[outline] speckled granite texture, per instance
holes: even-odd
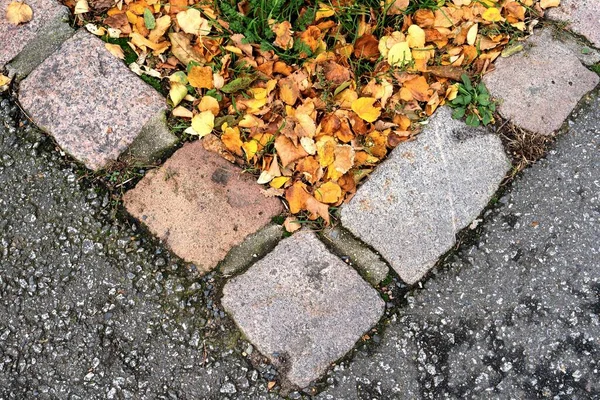
[[[93,170],[100,169],[123,153],[141,131],[144,124],[166,108],[166,101],[158,92],[140,80],[119,60],[106,49],[103,42],[86,31],[81,30],[64,43],[61,48],[38,67],[21,84],[19,92],[19,100],[23,108],[38,126],[52,135],[62,149]]]

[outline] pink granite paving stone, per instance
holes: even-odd
[[[38,126],[53,136],[61,148],[92,170],[98,170],[119,157],[135,139],[145,124],[166,109],[166,101],[161,95],[131,72],[123,63],[109,52],[102,41],[84,30],[80,30],[62,45],[60,49],[41,64],[20,85],[19,100],[23,108]]]
[[[547,13],[548,18],[554,20],[568,23],[568,28],[574,32],[585,37],[596,47],[600,47],[600,1],[596,0],[561,0],[560,7],[549,9]]]
[[[68,9],[55,0],[27,0],[26,4],[32,8],[33,12],[33,16],[32,20],[24,24],[16,25],[9,23],[5,17],[7,8],[13,0],[0,0],[0,68],[4,67],[6,64],[16,56],[43,31],[45,27],[58,21],[68,20],[69,13]]]
[[[525,49],[521,52],[507,58],[500,58],[496,61],[495,70],[484,76],[483,81],[494,98],[499,101],[499,109],[500,114],[522,128],[538,134],[551,135],[557,131],[582,97],[599,83],[599,76],[584,67],[573,52],[564,44],[553,39],[551,30],[545,29],[533,35],[524,43]]]
[[[144,224],[174,252],[186,261],[195,263],[201,272],[207,272],[213,269],[225,256],[231,248],[239,244],[248,236],[268,224],[273,217],[281,213],[282,207],[279,200],[265,197],[255,179],[221,157],[204,149],[201,141],[186,144],[159,168],[151,171],[138,183],[136,187],[125,194],[123,199],[126,209],[136,218]]]

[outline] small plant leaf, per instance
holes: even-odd
[[[466,110],[465,108],[459,107],[454,110],[452,114],[452,118],[456,119],[460,119],[464,117]]]
[[[143,17],[146,28],[150,30],[155,29],[156,25],[156,21],[154,16],[152,12],[147,8],[145,8]]]

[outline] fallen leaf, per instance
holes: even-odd
[[[193,116],[193,112],[184,107],[180,106],[178,106],[172,110],[172,115],[176,117],[188,119],[191,119]]]
[[[89,5],[87,0],[77,0],[74,11],[74,14],[77,15],[86,13],[90,11]]]
[[[170,86],[169,96],[173,104],[173,106],[177,106],[184,98],[187,94],[188,93],[186,85],[182,83],[178,82],[172,82],[171,81]]]
[[[352,102],[352,109],[359,117],[368,122],[373,122],[379,118],[381,111],[380,107],[375,107],[374,104],[377,100],[371,97],[361,97]]]
[[[125,57],[123,50],[119,45],[115,44],[106,43],[104,44],[106,48],[111,54],[120,59],[124,59]]]
[[[219,104],[216,98],[215,98],[211,96],[207,95],[202,97],[198,106],[199,111],[210,111],[212,112],[215,117],[219,114],[220,108]]]
[[[482,17],[485,20],[491,22],[498,22],[504,20],[504,18],[502,17],[499,9],[494,7],[490,7],[483,12]]]
[[[371,61],[375,61],[380,56],[380,52],[378,46],[379,42],[375,36],[371,34],[367,34],[358,38],[355,43],[353,53],[354,57],[361,59],[363,58]]]
[[[270,28],[276,36],[274,43],[277,46],[285,50],[290,50],[293,46],[293,38],[292,36],[293,32],[291,29],[291,23],[288,21],[283,21],[283,22],[275,24]]]
[[[201,54],[191,45],[191,40],[185,33],[181,32],[170,32],[169,36],[172,47],[172,52],[174,56],[186,66],[191,62],[194,61],[201,64],[203,63],[203,58]]]
[[[221,140],[227,149],[233,153],[242,157],[243,153],[242,149],[243,143],[240,136],[240,131],[238,127],[228,127],[226,122],[222,127],[223,133],[221,136]]]
[[[342,191],[339,185],[331,181],[328,181],[316,189],[314,194],[317,201],[324,203],[333,204],[337,203],[340,199],[342,195]]]
[[[287,137],[283,135],[279,135],[275,140],[275,148],[281,160],[282,165],[284,168],[293,162],[297,160],[307,156],[308,154],[301,146],[297,146]]]
[[[389,64],[394,67],[398,66],[402,66],[408,64],[412,59],[412,55],[409,46],[407,42],[400,42],[393,45],[389,50],[387,54],[387,59]]]
[[[193,66],[190,70],[187,76],[189,82],[192,87],[198,88],[211,89],[214,87],[213,80],[213,72],[210,66],[201,67],[203,66]]]
[[[284,220],[284,224],[283,225],[286,231],[290,233],[292,233],[300,229],[301,229],[302,225],[299,223],[297,218],[290,216]]]
[[[540,7],[543,9],[554,7],[558,7],[560,4],[560,0],[540,0]]]
[[[410,48],[421,48],[425,47],[425,33],[423,29],[417,25],[414,24],[408,27],[407,43]]]
[[[214,121],[215,115],[210,111],[203,111],[196,115],[192,118],[191,127],[193,130],[193,134],[203,137],[211,133],[214,128]]]
[[[203,17],[200,11],[194,8],[188,8],[187,10],[177,13],[176,18],[178,24],[185,33],[193,34],[198,36],[207,35],[209,34],[211,29],[209,21]]]
[[[6,17],[9,23],[16,25],[22,24],[30,21],[33,17],[33,11],[30,6],[24,2],[12,1],[8,6],[6,10]]]

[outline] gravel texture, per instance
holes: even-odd
[[[341,219],[343,226],[378,251],[405,282],[413,284],[421,279],[446,251],[455,244],[455,235],[479,215],[497,189],[509,166],[499,138],[485,130],[468,127],[465,123],[451,118],[451,111],[447,106],[438,109],[416,141],[401,143],[358,190],[350,202],[341,208]]]
[[[546,28],[529,37],[524,44],[525,50],[507,58],[499,58],[495,64],[495,70],[485,75],[483,79],[493,98],[499,101],[498,110],[502,116],[522,128],[532,132],[551,136],[558,130],[583,96],[595,88],[600,81],[598,75],[585,68],[573,52],[571,46],[554,39],[552,31]]]

